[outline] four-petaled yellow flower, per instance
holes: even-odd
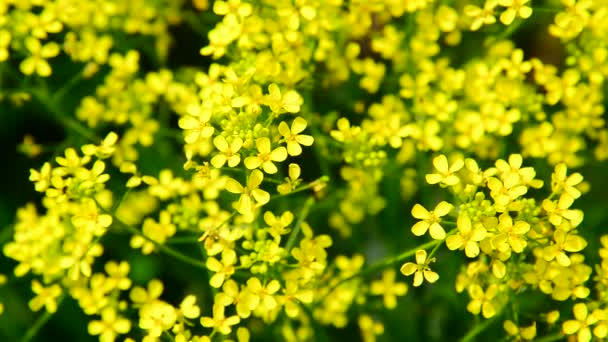
[[[231,178],[227,179],[225,186],[226,190],[233,193],[241,195],[235,207],[238,212],[245,215],[248,215],[252,213],[254,207],[266,204],[270,199],[269,193],[259,188],[259,187],[263,180],[263,173],[258,170],[253,170],[249,176],[247,182],[247,186],[243,187],[239,182]]]
[[[220,304],[215,304],[213,307],[213,317],[202,317],[200,320],[201,326],[209,328],[213,328],[225,335],[230,334],[232,330],[231,326],[238,324],[240,322],[240,318],[236,315],[228,317],[225,317],[225,307]]]
[[[423,283],[423,279],[426,279],[430,283],[434,283],[439,279],[439,275],[435,272],[430,269],[429,264],[435,261],[435,258],[428,259],[427,254],[425,250],[418,250],[415,255],[416,263],[409,262],[404,264],[400,269],[401,273],[407,276],[414,274],[413,286],[418,287]]]
[[[487,233],[486,229],[480,223],[473,225],[469,216],[463,211],[459,216],[457,222],[458,233],[447,237],[446,242],[447,247],[451,250],[455,250],[464,247],[465,253],[468,257],[473,258],[480,254],[478,242],[483,240],[486,237]]]
[[[30,53],[31,56],[23,60],[20,65],[20,70],[26,75],[32,75],[35,71],[39,76],[46,77],[51,76],[52,70],[49,63],[45,60],[57,56],[59,53],[60,49],[58,44],[54,42],[49,42],[43,46],[39,40],[30,36],[25,39],[25,46]]]
[[[402,296],[406,294],[408,289],[407,284],[400,282],[395,282],[396,272],[391,269],[390,270],[384,271],[382,275],[382,279],[372,282],[370,289],[370,293],[374,295],[382,295],[383,297],[384,304],[387,309],[394,309],[397,305],[397,296]]]
[[[268,86],[269,94],[265,97],[265,102],[270,108],[274,113],[279,114],[286,111],[286,112],[295,113],[299,112],[303,101],[302,97],[294,90],[288,90],[285,94],[281,94],[281,91],[278,85],[273,83]]]
[[[452,186],[457,184],[460,182],[460,178],[454,174],[464,167],[464,161],[462,158],[458,158],[451,166],[449,166],[447,157],[443,154],[438,156],[433,159],[433,164],[438,173],[428,174],[426,175],[426,179],[427,183],[432,184],[436,184],[438,183],[442,186]]]
[[[266,173],[273,174],[279,171],[273,161],[280,162],[284,161],[287,157],[287,151],[285,147],[281,146],[278,147],[273,150],[271,148],[271,142],[269,138],[265,137],[261,137],[256,140],[256,147],[258,151],[258,155],[245,158],[244,163],[248,169],[256,169],[261,166]]]
[[[301,173],[301,169],[299,165],[294,163],[290,163],[288,167],[288,177],[285,177],[285,182],[277,186],[277,191],[281,194],[285,194],[289,193],[295,189],[301,183],[301,179],[299,178]]]
[[[527,222],[518,220],[515,223],[508,213],[502,213],[499,218],[499,222],[497,226],[498,234],[494,237],[493,242],[499,252],[507,252],[509,249],[516,253],[522,253],[527,243],[523,236],[530,230],[530,224]]]
[[[441,220],[440,217],[446,216],[451,211],[453,207],[450,203],[443,201],[437,205],[433,211],[427,211],[422,205],[418,204],[414,205],[411,212],[414,217],[421,220],[414,225],[411,230],[414,235],[421,236],[425,234],[429,230],[431,237],[434,239],[440,240],[445,239],[446,233],[442,226],[440,224]]]
[[[497,310],[496,305],[493,300],[498,295],[499,291],[498,285],[494,284],[490,285],[484,292],[482,287],[478,284],[472,284],[468,289],[469,294],[471,299],[467,307],[468,311],[476,315],[477,315],[481,312],[484,318],[490,318],[496,315]]]
[[[54,284],[48,287],[44,287],[38,280],[32,280],[32,290],[37,296],[30,300],[28,304],[32,311],[38,311],[44,306],[49,313],[54,313],[57,309],[57,299],[62,293],[62,289],[58,284]]]
[[[310,146],[314,143],[314,138],[309,135],[299,134],[306,129],[307,123],[303,118],[297,116],[292,123],[291,128],[285,122],[281,122],[278,127],[278,130],[285,140],[287,145],[287,151],[289,155],[294,156],[299,156],[302,152],[302,147],[299,145]]]
[[[581,197],[581,191],[575,187],[580,184],[583,180],[583,176],[579,173],[574,173],[567,177],[567,165],[562,163],[555,166],[555,169],[552,175],[552,181],[551,183],[552,191],[556,193],[564,192],[570,196],[575,199]]]
[[[507,8],[500,16],[500,20],[503,24],[507,25],[511,24],[517,15],[524,19],[529,18],[532,14],[532,8],[526,5],[530,0],[499,0],[498,3],[502,6]]]
[[[220,168],[227,162],[229,167],[234,167],[238,165],[241,159],[238,152],[241,148],[243,144],[243,140],[239,137],[233,137],[230,143],[226,140],[225,136],[219,135],[214,138],[213,143],[220,153],[216,154],[210,161],[212,165],[216,168]]]
[[[578,342],[587,342],[592,339],[592,335],[590,327],[591,326],[598,322],[595,311],[589,314],[587,305],[584,303],[578,303],[573,306],[573,311],[575,319],[565,321],[562,326],[562,329],[565,334],[570,335],[577,333]]]
[[[131,328],[131,321],[118,315],[115,308],[111,307],[107,307],[101,311],[101,320],[93,320],[88,325],[88,332],[92,335],[99,335],[99,340],[104,342],[115,341],[117,334],[125,334],[129,332]]]
[[[225,249],[222,253],[221,262],[212,256],[207,259],[206,265],[209,270],[215,273],[210,280],[210,285],[215,288],[221,287],[227,277],[231,276],[235,271],[234,265],[237,260],[235,250]]]
[[[184,139],[186,143],[193,144],[199,141],[199,139],[209,138],[213,135],[215,128],[210,123],[212,112],[210,108],[204,108],[198,104],[192,104],[187,107],[187,115],[181,118],[178,122],[179,127],[185,130],[185,134]]]

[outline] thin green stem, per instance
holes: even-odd
[[[415,247],[395,256],[386,259],[368,267],[352,275],[341,280],[330,288],[326,295],[332,292],[336,288],[340,285],[348,281],[371,274],[383,269],[394,265],[401,262],[410,257],[414,255],[419,250],[423,249],[425,250],[431,248],[437,249],[439,245],[445,241],[443,240],[434,240]],[[451,234],[456,231],[454,229],[447,233]]]
[[[69,80],[59,89],[56,91],[50,99],[53,103],[59,103],[67,93],[70,89],[71,89],[79,82],[83,79],[83,75],[82,71],[80,72],[79,72],[75,75]]]
[[[538,342],[550,342],[564,339],[565,337],[564,335],[560,333],[555,333],[557,334],[553,334],[541,337],[542,338],[534,339]]]
[[[310,183],[303,186],[299,187],[288,193],[275,195],[270,198],[270,200],[272,200],[283,197],[289,196],[293,194],[311,189],[319,185],[320,184],[326,183],[330,180],[328,176],[323,176],[318,179],[311,182]]]
[[[25,334],[20,341],[23,342],[28,342],[32,340],[53,315],[53,313],[46,311],[40,315],[31,327],[27,330]],[[58,309],[66,295],[62,295],[57,301],[57,309]]]
[[[107,210],[97,203],[98,207],[104,212],[112,216],[113,220],[113,224],[116,224],[117,226],[130,232],[133,234],[141,236],[146,240],[154,245],[157,249],[166,254],[174,258],[192,266],[202,269],[207,270],[207,268],[203,262],[195,259],[183,254],[176,250],[152,239],[141,232],[137,229],[123,222],[109,211]]]
[[[90,141],[98,144],[101,140],[93,131],[86,127],[76,120],[66,115],[58,108],[57,104],[49,95],[47,90],[43,89],[31,89],[30,92],[46,107],[56,120],[60,121],[64,126],[69,128],[74,132],[82,136]]]
[[[304,204],[294,228],[289,237],[285,248],[288,254],[295,244],[298,235],[301,229],[301,227],[305,219],[308,215],[312,206],[315,202],[313,197],[309,197]]]
[[[466,342],[473,341],[477,335],[481,333],[499,318],[502,312],[503,311],[499,312],[494,316],[490,318],[485,320],[479,324],[476,324],[461,340],[461,342]]]

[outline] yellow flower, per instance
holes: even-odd
[[[495,23],[496,19],[494,16],[494,8],[498,5],[498,0],[486,0],[483,9],[477,6],[471,5],[466,5],[464,8],[464,12],[466,16],[472,17],[473,20],[470,27],[471,30],[474,31],[478,30],[482,25],[486,25]]]
[[[192,295],[187,295],[184,299],[180,304],[180,312],[183,316],[187,318],[192,319],[196,318],[200,316],[200,309],[196,303],[196,296]]]
[[[429,264],[435,261],[435,258],[427,259],[427,254],[425,250],[418,250],[415,255],[416,263],[409,262],[404,264],[400,269],[401,273],[407,276],[414,274],[413,286],[418,287],[423,283],[423,279],[426,279],[430,283],[434,283],[439,279],[439,275],[435,272],[430,269]]]
[[[215,147],[221,152],[214,156],[211,160],[211,165],[217,168],[221,168],[227,161],[229,167],[234,167],[238,165],[240,161],[240,156],[237,152],[239,151],[243,144],[243,140],[239,137],[233,137],[229,145],[225,137],[221,135],[216,136],[213,141]]]
[[[249,176],[247,182],[247,186],[243,187],[239,182],[231,178],[227,179],[225,186],[226,190],[233,193],[241,195],[235,207],[240,214],[248,215],[252,213],[255,206],[261,206],[267,203],[270,199],[269,193],[259,188],[259,187],[263,180],[263,173],[258,170],[253,170]],[[255,204],[252,202],[255,200]]]
[[[566,164],[561,163],[557,165],[556,164],[554,172],[552,176],[551,188],[554,193],[560,193],[563,191],[574,199],[579,198],[582,192],[575,187],[583,181],[583,176],[579,173],[574,173],[567,177],[567,168]]]
[[[230,249],[224,249],[222,252],[222,262],[218,261],[215,257],[208,257],[206,264],[207,268],[214,273],[210,280],[210,285],[216,288],[221,287],[227,277],[231,276],[235,271],[234,263],[235,264],[237,260],[236,252]]]
[[[462,211],[458,218],[457,223],[458,233],[447,237],[446,242],[447,247],[451,250],[456,250],[464,246],[466,257],[473,258],[479,255],[480,250],[478,242],[483,240],[486,237],[487,233],[486,229],[479,223],[475,224],[474,228],[469,215]]]
[[[498,233],[494,238],[493,241],[499,252],[507,252],[509,249],[516,253],[521,253],[527,244],[526,240],[522,237],[530,230],[530,223],[523,221],[517,221],[514,223],[509,213],[502,213],[499,218],[499,224],[497,225]]]
[[[62,289],[58,284],[54,284],[48,287],[44,287],[38,280],[32,280],[32,290],[37,296],[30,300],[28,304],[32,311],[38,311],[44,306],[46,310],[50,313],[54,313],[57,309],[57,299],[62,293]]]
[[[300,145],[309,146],[313,145],[314,139],[312,136],[308,135],[298,134],[306,130],[307,123],[304,119],[300,117],[296,117],[292,123],[291,130],[285,122],[281,122],[278,127],[278,130],[285,140],[287,144],[287,151],[289,155],[293,156],[297,156],[302,153],[302,149]]]
[[[510,320],[506,320],[503,324],[503,327],[508,334],[518,340],[533,340],[536,336],[537,331],[536,328],[536,322],[533,322],[531,326],[525,327],[518,327],[515,323]]]
[[[301,169],[299,165],[294,163],[290,163],[288,167],[288,177],[285,177],[285,182],[277,186],[277,191],[281,194],[285,194],[289,193],[295,189],[302,182],[299,178],[301,173]]]
[[[435,184],[440,183],[441,186],[450,186],[458,184],[460,181],[459,177],[454,174],[458,171],[463,168],[464,164],[464,160],[462,158],[458,158],[450,167],[446,156],[442,154],[438,156],[433,159],[433,164],[438,173],[428,174],[426,175],[426,179],[427,183],[431,184]]]
[[[554,226],[559,227],[565,218],[573,227],[577,226],[582,222],[583,218],[583,211],[576,209],[569,209],[574,202],[574,198],[567,194],[562,194],[558,200],[554,201],[546,199],[542,202],[542,207],[549,217],[549,220]]]
[[[563,332],[568,335],[572,335],[578,332],[577,336],[578,342],[587,342],[591,340],[592,336],[590,328],[591,325],[595,324],[598,320],[594,314],[588,314],[588,309],[586,303],[578,303],[573,306],[573,311],[575,318],[574,320],[568,320],[563,323],[562,328]]]
[[[441,219],[439,218],[448,214],[452,210],[453,206],[445,201],[441,201],[435,208],[435,210],[428,212],[423,206],[419,204],[414,205],[411,212],[414,217],[421,220],[414,225],[411,230],[414,235],[421,236],[425,234],[429,230],[431,237],[434,239],[440,240],[445,239],[446,234],[444,228],[440,225]]]
[[[529,18],[532,14],[532,8],[526,5],[530,0],[499,0],[498,3],[502,6],[507,8],[500,16],[500,20],[503,24],[507,25],[511,24],[517,15],[524,19]]]
[[[177,312],[173,306],[161,300],[156,300],[141,307],[139,311],[140,320],[139,321],[139,327],[148,332],[148,338],[144,338],[144,342],[150,338],[155,341],[163,332],[173,327],[177,319]]]
[[[269,225],[268,230],[269,234],[276,240],[274,241],[279,241],[281,236],[286,234],[290,232],[290,228],[287,228],[292,222],[294,218],[293,214],[289,211],[284,212],[281,216],[277,218],[271,211],[265,212],[263,217],[266,224]]]
[[[467,310],[476,315],[477,315],[481,312],[484,318],[489,318],[493,317],[496,313],[496,307],[493,301],[497,295],[499,291],[498,285],[494,284],[490,285],[484,292],[481,286],[477,284],[472,284],[468,289],[469,294],[472,300],[468,303]]]
[[[39,40],[30,36],[25,39],[25,45],[31,56],[22,61],[20,65],[20,70],[26,75],[31,75],[35,72],[42,77],[47,77],[51,75],[52,69],[46,59],[52,58],[58,55],[60,51],[59,45],[54,42],[50,42],[42,46]]]
[[[562,266],[567,267],[571,265],[571,260],[565,252],[578,252],[582,250],[587,246],[587,242],[580,236],[575,234],[571,231],[565,231],[561,229],[556,229],[553,235],[554,243],[545,247],[543,250],[543,256],[546,261],[550,261],[554,259]]]
[[[382,275],[382,279],[372,282],[370,288],[370,293],[373,295],[382,295],[383,297],[384,304],[387,309],[394,309],[397,305],[397,296],[402,296],[406,294],[408,289],[407,284],[400,282],[395,282],[396,272],[391,269],[390,270],[384,271]]]
[[[278,170],[273,161],[279,162],[284,161],[287,157],[287,150],[282,145],[271,151],[271,144],[270,139],[266,137],[256,139],[256,147],[259,152],[257,156],[253,156],[247,157],[244,161],[245,166],[249,169],[255,169],[261,166],[266,173],[273,174],[277,172]]]
[[[496,208],[501,210],[510,203],[519,197],[527,193],[527,186],[520,184],[520,177],[515,174],[510,174],[502,181],[495,177],[488,178],[487,185],[490,190],[490,194],[498,207]]]
[[[213,309],[213,317],[202,317],[200,321],[201,325],[208,328],[213,328],[225,335],[230,334],[232,330],[231,326],[238,324],[240,322],[240,318],[236,315],[228,317],[225,317],[225,307],[220,304],[214,304]]]
[[[105,307],[101,313],[101,320],[93,320],[88,325],[88,332],[92,335],[99,335],[100,341],[105,342],[115,341],[117,334],[125,334],[129,332],[131,328],[131,323],[128,319],[118,316],[115,308],[111,307]]]
[[[285,287],[283,291],[284,294],[280,297],[280,301],[284,308],[285,312],[289,317],[293,318],[297,317],[301,310],[297,302],[306,303],[312,303],[314,296],[313,290],[309,289],[303,289],[299,288],[296,281],[287,281]]]
[[[274,309],[278,304],[276,299],[274,295],[280,288],[280,283],[276,280],[272,280],[265,285],[262,285],[261,281],[257,277],[253,277],[247,280],[247,290],[255,297],[253,307],[258,307],[260,304],[262,308],[269,311]]]
[[[265,104],[269,106],[274,113],[279,114],[285,111],[291,113],[295,113],[299,112],[303,101],[302,97],[294,90],[289,90],[283,95],[278,85],[272,82],[268,87],[269,93],[265,98]]]
[[[197,104],[192,104],[187,107],[187,115],[181,118],[178,122],[179,127],[185,130],[184,141],[189,144],[194,144],[200,140],[198,139],[208,138],[212,136],[214,132],[214,127],[210,125],[210,121],[212,114],[211,109],[203,107]]]

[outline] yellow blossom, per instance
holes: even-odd
[[[464,167],[464,161],[462,158],[458,158],[451,166],[448,164],[448,160],[446,156],[442,154],[438,156],[433,159],[433,164],[438,173],[428,174],[426,175],[426,179],[427,183],[431,184],[435,184],[439,183],[443,186],[452,186],[458,184],[460,181],[459,177],[454,174]]]
[[[429,230],[431,237],[434,239],[440,240],[445,239],[446,234],[444,229],[440,224],[441,220],[440,218],[447,215],[453,208],[452,204],[442,201],[437,205],[433,211],[427,211],[424,207],[416,203],[412,209],[412,217],[423,220],[416,223],[411,229],[413,234],[417,236],[423,235]]]
[[[435,272],[430,269],[429,264],[435,261],[434,257],[428,260],[426,250],[418,250],[415,255],[416,263],[409,262],[404,264],[400,269],[401,273],[407,276],[414,274],[414,278],[413,285],[416,287],[420,286],[423,282],[423,279],[426,279],[429,283],[433,283],[437,281],[440,276]]]
[[[287,151],[289,155],[293,156],[297,156],[302,153],[302,149],[300,145],[308,146],[312,145],[314,140],[312,136],[308,135],[300,134],[302,132],[306,129],[307,123],[304,119],[300,117],[296,117],[292,123],[291,128],[287,125],[284,121],[279,124],[278,130],[285,140],[287,145]]]
[[[245,158],[244,163],[248,169],[255,169],[261,167],[267,174],[275,174],[278,170],[273,161],[279,162],[284,161],[287,157],[287,151],[285,147],[281,146],[277,147],[272,151],[270,139],[266,137],[256,139],[256,147],[258,151],[257,156],[252,156]]]
[[[202,317],[200,321],[201,325],[205,327],[217,329],[220,333],[225,335],[229,334],[232,330],[231,326],[238,324],[240,322],[240,318],[236,315],[228,317],[225,317],[225,308],[223,305],[215,304],[213,307],[213,317]]]
[[[397,305],[397,296],[402,296],[406,294],[408,289],[407,284],[400,282],[395,282],[395,278],[396,274],[394,270],[391,269],[383,272],[382,279],[372,282],[370,286],[370,293],[374,295],[382,295],[383,297],[384,304],[387,309],[394,309]]]
[[[35,72],[42,77],[47,77],[51,75],[52,71],[51,67],[47,61],[49,59],[58,55],[60,50],[58,44],[54,42],[49,42],[43,46],[38,39],[31,37],[27,37],[25,41],[25,45],[31,56],[23,60],[20,65],[20,70],[27,75],[31,75]]]
[[[478,242],[483,240],[487,235],[487,231],[480,222],[473,225],[467,213],[462,212],[458,217],[457,223],[458,233],[447,237],[446,242],[447,247],[451,250],[455,250],[464,247],[467,257],[473,258],[479,255],[480,250]]]

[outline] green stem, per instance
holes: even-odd
[[[56,91],[50,99],[53,103],[59,103],[70,89],[83,79],[83,75],[82,71],[76,74],[59,89]]]
[[[25,334],[20,341],[23,342],[27,342],[31,341],[48,321],[54,313],[46,311],[40,315],[31,327],[27,330]],[[57,309],[60,306],[65,296],[66,295],[62,295],[57,301]]]
[[[418,250],[423,249],[433,248],[436,250],[440,244],[444,242],[444,240],[433,240],[408,250],[400,254],[386,259],[368,267],[352,275],[341,280],[330,288],[326,295],[326,296],[330,293],[336,288],[340,285],[348,281],[374,273],[387,267],[392,266],[403,261],[408,258],[414,255]],[[456,231],[454,229],[447,233],[451,234]]]
[[[293,194],[311,189],[319,185],[319,184],[326,183],[330,180],[328,176],[323,176],[313,181],[308,184],[301,187],[299,187],[288,193],[275,195],[270,198],[270,200],[272,200],[283,197],[289,196]]]
[[[86,127],[76,120],[63,113],[58,107],[56,102],[49,96],[47,91],[42,89],[31,89],[31,93],[47,108],[54,118],[70,129],[74,132],[95,143],[99,143],[101,140],[95,133]]]
[[[494,316],[490,318],[485,320],[481,323],[480,324],[476,324],[473,329],[470,330],[461,340],[461,342],[464,342],[473,341],[477,335],[481,333],[488,327],[499,317],[500,317],[501,311]]]
[[[314,203],[314,197],[309,197],[304,204],[303,208],[294,227],[294,228],[289,237],[285,248],[288,254],[295,244],[298,235],[301,229],[301,227],[306,217],[308,216],[310,209]]]
[[[205,263],[190,257],[181,253],[176,250],[158,242],[152,239],[141,232],[137,229],[123,222],[110,212],[97,203],[98,207],[107,214],[111,215],[113,219],[113,223],[117,225],[117,226],[130,232],[133,234],[141,236],[146,240],[154,245],[157,249],[166,254],[174,258],[192,266],[202,269],[207,270]]]
[[[557,334],[548,335],[541,338],[536,339],[537,342],[550,342],[564,339],[565,336],[564,335],[560,333],[555,333]]]

